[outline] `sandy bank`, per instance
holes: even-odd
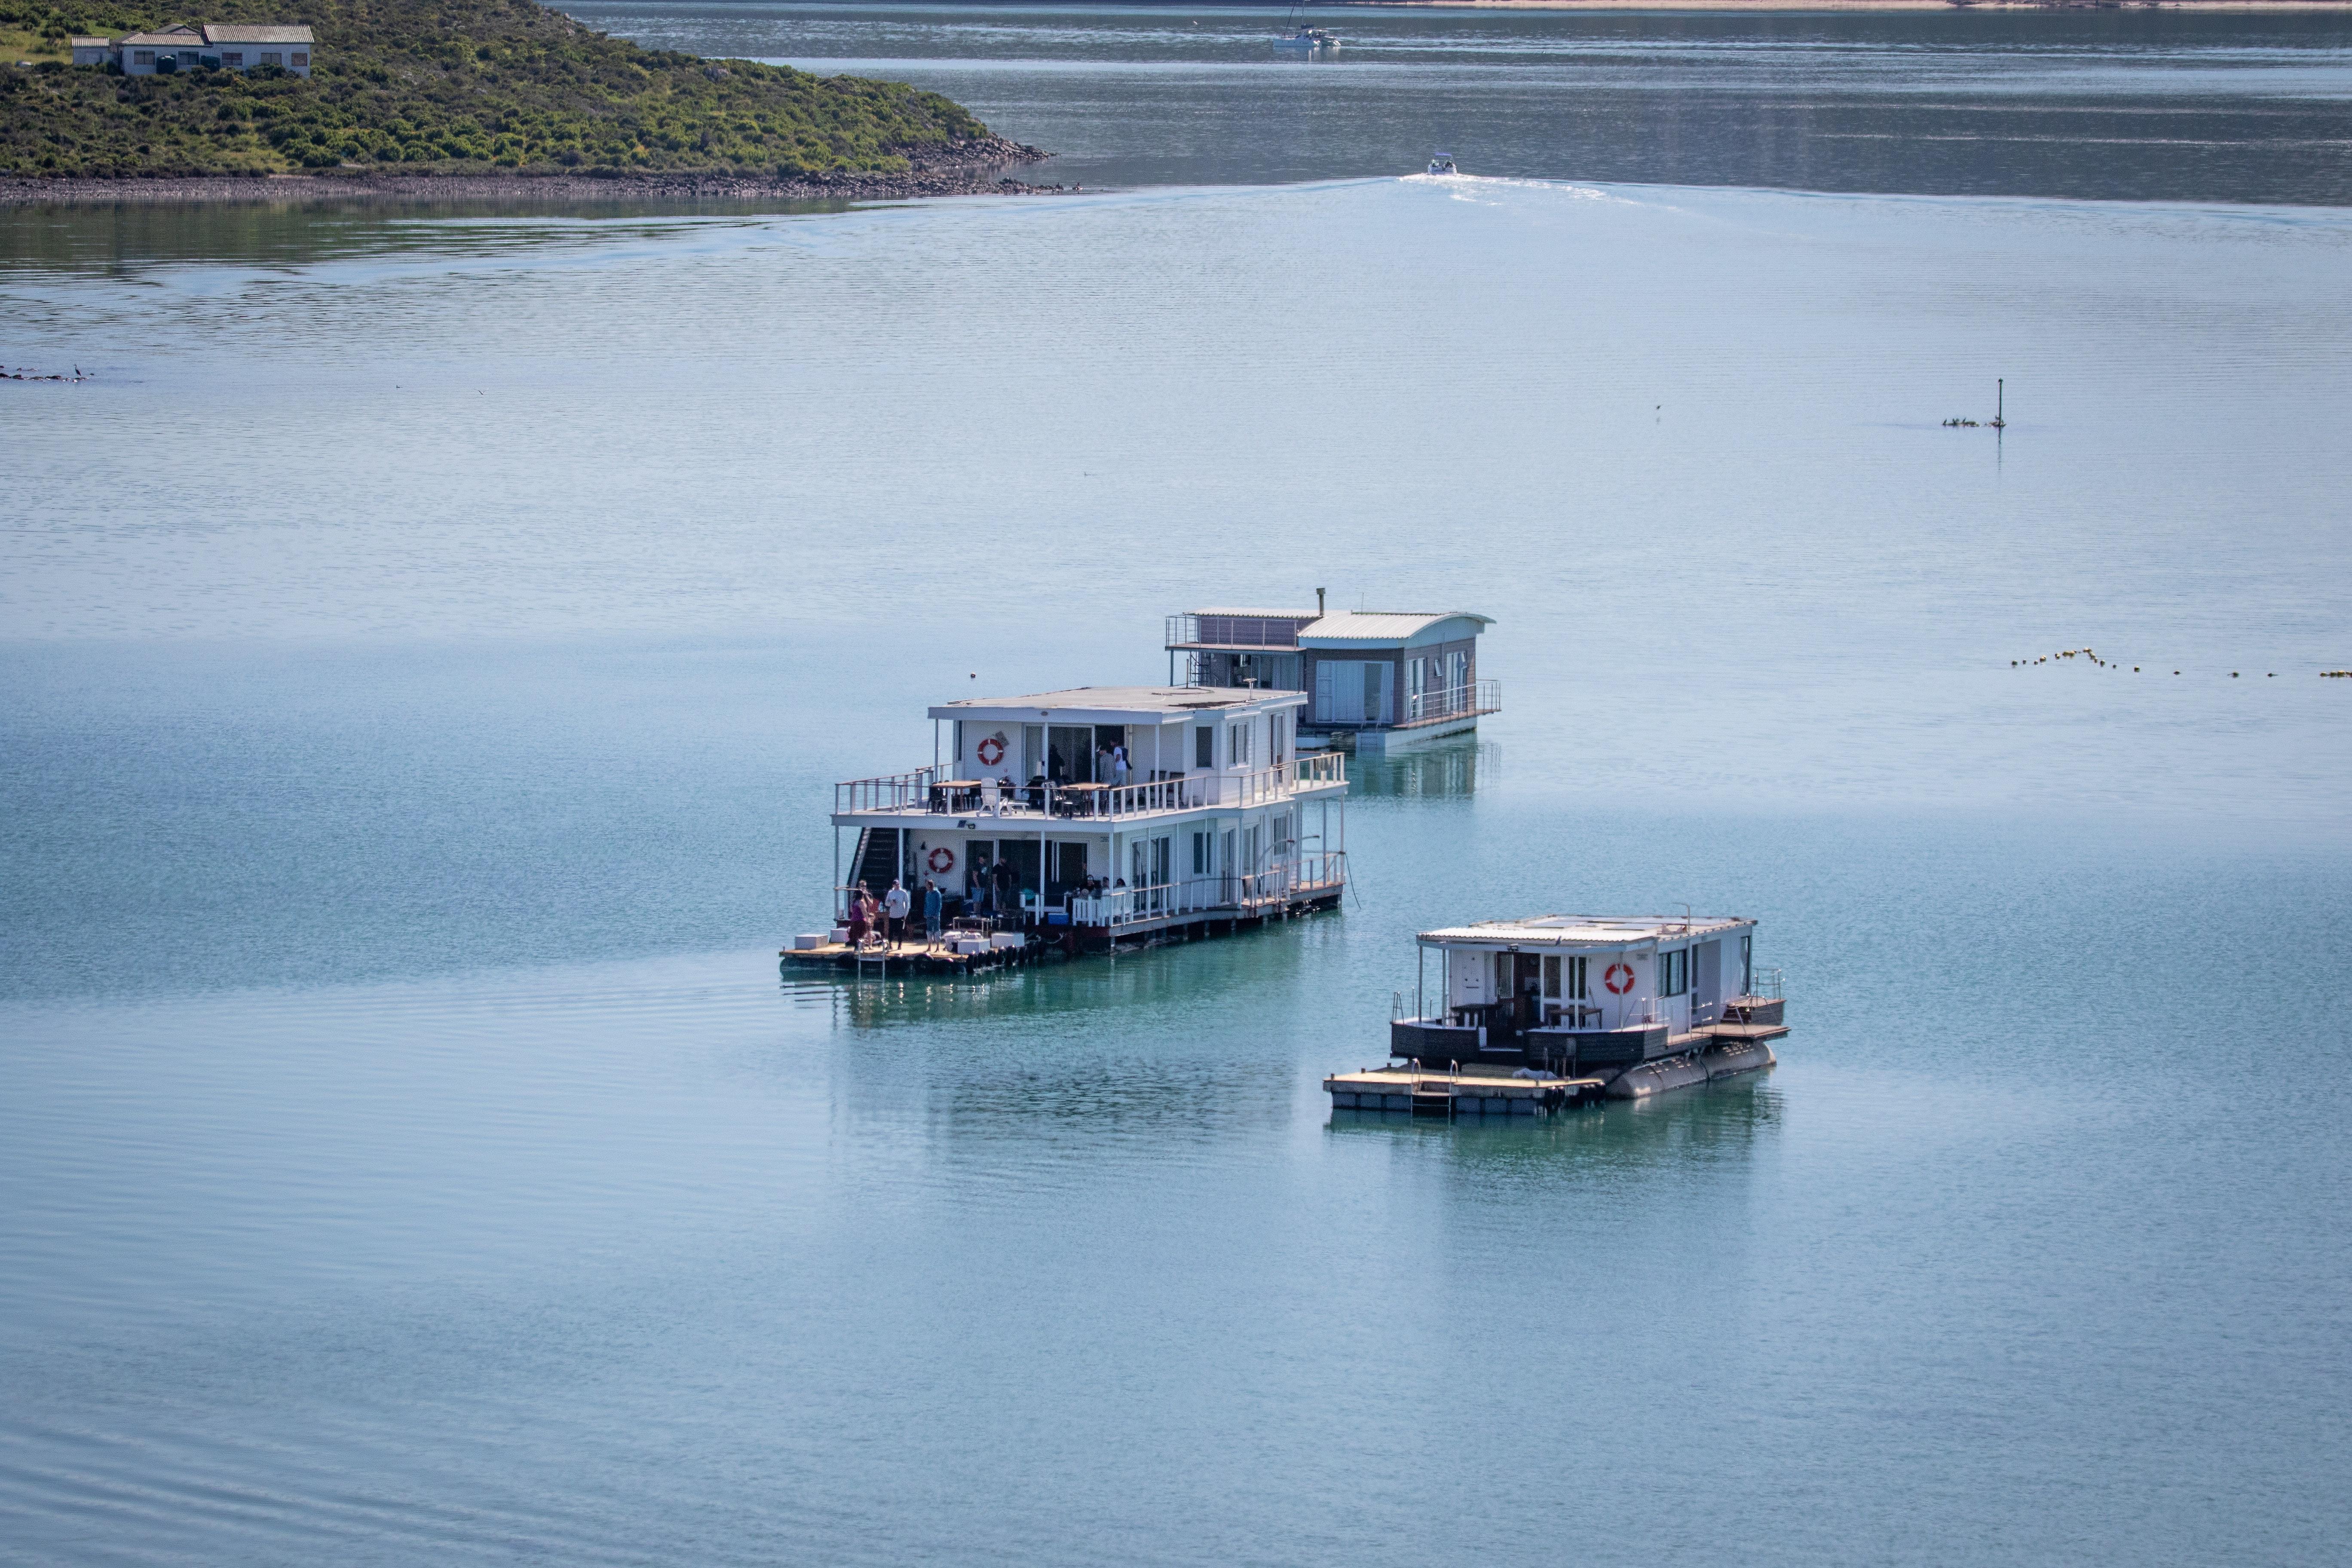
[[[1036,149],[995,137],[943,150],[916,150],[908,155],[915,166],[900,174],[833,173],[789,177],[696,171],[630,173],[613,175],[514,171],[449,173],[350,168],[294,175],[37,179],[0,176],[0,206],[55,204],[346,201],[552,203],[719,199],[866,200],[981,194],[1050,194],[1062,188],[1014,179],[1010,171],[1049,156]]]

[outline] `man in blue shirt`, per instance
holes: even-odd
[[[936,942],[941,931],[943,905],[943,896],[934,879],[926,878],[924,896],[924,919],[928,942]]]

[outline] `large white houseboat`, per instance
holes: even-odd
[[[1525,1112],[1581,1099],[1634,1099],[1772,1066],[1770,1041],[1787,1034],[1780,973],[1754,963],[1754,921],[1734,917],[1547,915],[1434,929],[1418,934],[1419,968],[1412,994],[1396,993],[1390,1033],[1391,1066],[1327,1079],[1336,1108],[1370,1110],[1465,1109]]]
[[[797,938],[786,959],[840,965],[879,963],[949,973],[1060,950],[1069,954],[1216,934],[1337,906],[1345,889],[1345,756],[1296,752],[1300,692],[1119,686],[954,701],[933,707],[935,763],[903,773],[843,782],[835,787],[835,924],[830,932]],[[910,915],[902,931],[861,930],[862,892],[884,899],[894,880],[908,891]],[[926,930],[925,896],[935,886],[941,895],[941,931]]]

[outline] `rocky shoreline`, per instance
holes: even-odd
[[[983,140],[901,149],[911,166],[903,173],[831,172],[786,177],[710,171],[588,173],[565,171],[415,172],[367,167],[266,176],[205,174],[169,177],[61,178],[0,177],[0,206],[60,204],[297,202],[341,200],[543,202],[730,199],[865,200],[986,194],[1055,194],[1064,186],[1026,183],[1004,172],[1050,157],[1050,153],[993,135]]]

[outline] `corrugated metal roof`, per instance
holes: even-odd
[[[110,38],[100,37],[73,37],[68,39],[69,47],[76,48],[113,47]]]
[[[1549,915],[1519,920],[1496,921],[1422,931],[1418,936],[1422,942],[1449,944],[1493,944],[1509,946],[1626,946],[1712,936],[1755,924],[1753,920],[1741,917],[1696,917],[1686,920],[1681,916],[1606,917],[1576,915]]]
[[[214,43],[255,44],[310,44],[313,42],[312,29],[309,26],[288,25],[206,25],[203,30],[207,41]]]
[[[1476,622],[1481,628],[1493,624],[1492,618],[1459,611],[1425,614],[1359,611],[1330,614],[1300,629],[1301,646],[1349,642],[1361,643],[1401,643],[1445,621],[1457,618]]]
[[[158,32],[137,33],[121,39],[122,46],[162,47],[184,47],[203,44],[202,33],[193,27],[182,26]]]
[[[1244,708],[1263,704],[1297,705],[1306,700],[1301,694],[1254,689],[1181,687],[1106,687],[1071,689],[1044,693],[967,700],[938,705],[930,710],[930,717],[949,717],[958,710],[1024,710],[1042,714],[1047,710],[1139,712],[1178,717],[1193,711]]]

